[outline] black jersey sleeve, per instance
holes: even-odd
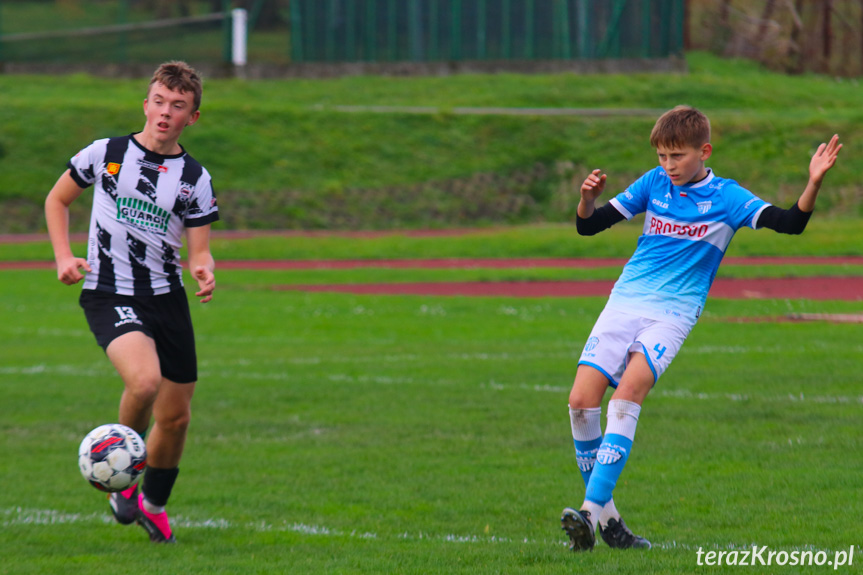
[[[757,229],[764,228],[768,228],[780,233],[797,235],[803,232],[811,216],[812,212],[802,212],[796,203],[789,209],[784,209],[773,206],[769,206],[764,209],[760,215],[757,222]]]
[[[590,236],[609,228],[615,224],[625,219],[625,216],[618,211],[612,204],[608,203],[594,210],[593,214],[587,218],[576,217],[576,228],[579,235]]]

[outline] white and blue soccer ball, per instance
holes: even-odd
[[[146,466],[146,446],[140,435],[129,427],[119,424],[104,424],[90,431],[80,444],[78,455],[79,468],[84,478],[94,487],[102,491],[111,492],[123,491],[136,483]]]

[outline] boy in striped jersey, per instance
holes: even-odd
[[[650,542],[630,532],[615,506],[611,495],[631,450],[636,427],[644,399],[676,355],[700,315],[715,274],[734,233],[742,227],[768,228],[781,233],[798,234],[805,230],[825,174],[834,165],[841,147],[835,134],[829,143],[821,144],[810,161],[809,182],[796,204],[787,210],[771,206],[734,181],[718,177],[704,164],[712,153],[709,119],[693,107],[678,106],[659,117],[649,139],[657,151],[659,164],[599,209],[594,204],[605,188],[606,176],[596,169],[583,181],[577,215],[577,229],[580,235],[592,235],[645,212],[644,228],[634,253],[625,266],[583,349],[569,401],[570,419],[578,466],[587,489],[581,508],[564,508],[561,521],[573,551],[593,550],[596,529],[611,548],[650,548]],[[607,423],[603,436],[600,421],[602,399],[609,386],[616,388],[608,404]]]
[[[165,507],[176,480],[190,418],[190,405],[198,376],[195,343],[187,297],[183,287],[180,255],[183,232],[186,236],[190,271],[199,288],[196,293],[202,303],[211,301],[215,287],[215,263],[208,244],[211,224],[220,219],[209,173],[177,143],[184,129],[199,120],[202,84],[197,72],[182,61],[161,64],[152,77],[143,106],[146,121],[142,131],[127,136],[97,140],[75,155],[48,195],[45,204],[47,225],[55,256],[59,281],[70,286],[84,280],[79,300],[93,334],[125,384],[119,407],[119,421],[144,436],[153,421],[147,440],[148,460],[140,495],[135,487],[109,497],[113,515],[122,524],[140,523],[154,542],[174,543]],[[69,206],[92,184],[94,188],[87,258],[76,257],[71,250],[69,235]]]

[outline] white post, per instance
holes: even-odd
[[[247,62],[247,22],[248,18],[246,9],[237,8],[232,10],[232,61],[235,67],[241,68],[245,66]]]

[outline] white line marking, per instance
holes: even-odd
[[[380,536],[373,532],[344,531],[324,526],[306,524],[301,522],[272,524],[265,521],[238,523],[222,518],[195,520],[179,515],[172,517],[172,526],[176,528],[191,529],[240,530],[258,532],[289,532],[312,536],[335,537],[382,540],[396,539],[414,541],[428,540],[462,544],[471,543],[508,543],[566,546],[565,538],[556,539],[534,540],[528,538],[518,539],[488,535],[471,535],[416,533],[405,532],[389,536]],[[10,507],[0,511],[0,524],[4,527],[37,525],[42,526],[84,523],[114,524],[114,520],[106,513],[69,513],[47,509],[31,509],[20,507]],[[673,540],[655,544],[653,549],[695,551],[699,549],[722,550],[748,550],[761,544],[715,543],[684,543]],[[823,551],[827,553],[834,553],[833,549],[822,549],[809,545],[785,547],[770,547],[775,550]],[[556,523],[549,520],[550,529],[555,529]]]
[[[774,403],[805,403],[828,404],[863,404],[863,396],[829,395],[807,395],[803,393],[795,394],[790,393],[773,395],[748,393],[743,394],[695,392],[683,389],[658,389],[650,393],[652,397],[686,399],[701,401],[712,401],[723,400],[732,402],[755,401]],[[565,394],[570,393],[570,387],[535,384],[503,384],[492,381],[485,383],[481,383],[479,388],[487,388],[500,391],[515,390],[523,390],[546,393]]]

